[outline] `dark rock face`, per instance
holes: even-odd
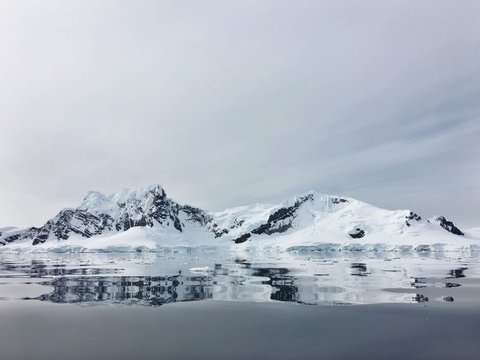
[[[0,231],[0,245],[5,245],[12,242],[24,240],[32,241],[33,245],[40,244],[52,240],[64,241],[73,236],[88,238],[106,233],[126,231],[133,227],[159,227],[169,228],[174,231],[182,232],[194,225],[212,232],[216,239],[229,234],[235,243],[243,243],[255,235],[268,235],[284,233],[293,228],[300,209],[305,203],[314,201],[314,194],[310,193],[278,207],[269,215],[267,221],[261,221],[255,228],[244,226],[245,220],[236,219],[226,225],[221,226],[215,222],[214,218],[201,209],[186,205],[181,205],[168,198],[164,190],[159,186],[154,186],[137,191],[133,190],[124,190],[108,196],[95,192],[89,193],[79,207],[75,209],[64,209],[42,226],[20,230],[12,229]],[[457,235],[465,235],[453,223],[441,216],[435,219],[445,230]],[[334,209],[349,203],[347,199],[339,197],[327,197],[321,201],[329,206],[335,204]],[[412,211],[405,218],[405,225],[410,226],[416,221],[421,221],[421,217]],[[348,233],[351,238],[358,239],[366,236],[366,232],[360,228],[356,228]],[[416,251],[430,251],[430,249],[419,246]]]
[[[440,226],[444,229],[456,235],[463,236],[464,234],[461,230],[454,225],[453,222],[449,221],[444,217],[442,216],[440,216],[436,218],[436,221],[438,221]]]
[[[263,234],[268,235],[285,232],[290,229],[296,216],[296,212],[305,202],[313,200],[313,195],[310,194],[297,199],[293,205],[280,208],[271,214],[267,220],[267,222],[254,229],[249,233],[244,234],[234,240],[237,243],[245,242],[252,234],[259,235]],[[244,221],[236,221],[232,228],[238,227],[242,225]]]
[[[217,238],[222,236],[222,235],[230,233],[229,232],[229,230],[224,228],[219,227],[218,224],[214,223],[213,222],[209,228],[214,234],[216,239]]]
[[[411,211],[410,212],[410,213],[407,217],[406,215],[406,219],[419,221],[423,218],[417,214]]]
[[[50,238],[65,240],[74,234],[87,238],[107,232],[116,231],[125,231],[133,227],[152,227],[157,223],[164,226],[173,226],[177,231],[182,232],[185,226],[185,222],[198,224],[207,227],[219,236],[225,233],[226,229],[220,229],[213,223],[213,219],[203,210],[186,205],[181,205],[167,198],[162,188],[158,187],[150,190],[144,194],[142,198],[133,198],[127,203],[120,202],[116,204],[115,218],[105,213],[94,213],[84,208],[70,209],[64,209],[55,217],[39,228],[32,227],[26,230],[22,230],[3,239],[4,243],[25,239],[31,239],[34,246],[43,243]]]
[[[24,230],[20,230],[8,236],[3,239],[3,244],[9,243],[14,241],[28,239],[35,239],[38,235],[42,235],[41,228],[31,227],[31,228]]]
[[[7,243],[12,242],[21,238],[22,234],[18,233],[20,234],[17,234],[11,235],[5,238],[4,241]]]
[[[240,220],[236,219],[235,218],[234,223],[231,227],[231,229],[239,228],[240,227],[244,224],[245,220]]]
[[[363,238],[365,235],[365,231],[357,227],[355,230],[349,232],[349,235],[353,238]]]
[[[245,233],[247,234],[242,235],[234,240],[235,243],[238,244],[242,243],[248,240],[251,236],[251,234],[249,233]]]
[[[409,220],[419,221],[423,218],[417,214],[411,211],[410,210],[410,214],[407,216],[405,216],[406,220],[405,219],[405,224],[409,227],[411,226],[411,222],[410,224]]]
[[[292,206],[284,207],[280,208],[270,215],[266,223],[261,225],[255,229],[251,231],[254,234],[265,234],[270,235],[276,233],[281,233],[285,232],[292,227],[292,223],[296,216],[296,212],[300,207],[303,204],[308,201],[313,201],[313,195],[307,195],[297,199]]]

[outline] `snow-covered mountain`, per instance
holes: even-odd
[[[114,248],[118,246],[149,249],[172,245],[180,246],[221,245],[227,244],[242,247],[254,245],[289,247],[322,244],[345,244],[350,243],[373,244],[388,243],[403,244],[418,243],[425,244],[462,242],[468,245],[471,241],[450,221],[441,216],[426,220],[411,210],[384,210],[351,198],[321,194],[313,192],[303,194],[278,205],[255,204],[214,213],[190,206],[179,204],[169,198],[161,186],[155,185],[137,190],[125,189],[107,196],[98,192],[89,192],[77,208],[64,209],[42,226],[24,229],[8,228],[0,229],[0,244],[24,248],[34,245],[49,249],[75,247],[84,249],[95,248]]]
[[[4,234],[0,234],[0,238],[3,243],[9,243],[21,240],[31,240],[33,245],[38,245],[52,240],[60,241],[75,237],[90,238],[94,236],[126,231],[134,227],[158,227],[182,232],[185,227],[201,227],[210,228],[213,218],[203,210],[186,205],[181,205],[169,199],[161,186],[155,185],[137,190],[125,189],[107,196],[98,192],[89,192],[79,206],[74,209],[69,208],[61,210],[55,217],[47,221],[45,225],[39,228],[33,227],[23,230],[8,229]],[[211,232],[216,233],[213,227]]]

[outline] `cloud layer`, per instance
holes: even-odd
[[[88,190],[112,192],[122,188],[161,183],[174,199],[213,210],[260,201],[274,202],[310,189],[322,192],[344,194],[387,208],[412,208],[429,216],[439,212],[467,226],[480,225],[480,68],[479,1],[354,1],[342,3],[327,1],[94,1],[46,1],[38,2],[0,1],[0,124],[1,142],[0,225],[38,225],[64,207],[77,205]]]

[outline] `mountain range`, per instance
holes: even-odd
[[[276,205],[258,204],[227,209],[220,212],[210,212],[196,207],[180,204],[169,198],[160,184],[138,189],[127,189],[108,195],[97,192],[89,192],[78,207],[64,209],[42,226],[23,229],[7,228],[0,229],[0,244],[6,247],[17,245],[23,248],[35,246],[50,248],[64,248],[69,246],[112,247],[120,244],[138,249],[172,245],[179,246],[212,245],[232,245],[259,244],[271,246],[294,246],[331,243],[409,244],[413,243],[424,244],[449,243],[461,241],[470,244],[467,240],[474,237],[458,228],[454,223],[441,215],[427,219],[412,210],[387,210],[347,197],[308,192]]]

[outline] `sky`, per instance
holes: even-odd
[[[389,209],[411,209],[427,217],[440,214],[465,227],[480,226],[480,1],[320,1],[257,1],[144,1],[101,0],[91,1],[30,1],[0,0],[0,226],[40,226],[64,207],[77,207],[90,189],[110,194],[124,187],[136,188],[159,183],[174,200],[213,211],[256,202],[277,203],[309,190],[348,196]]]

